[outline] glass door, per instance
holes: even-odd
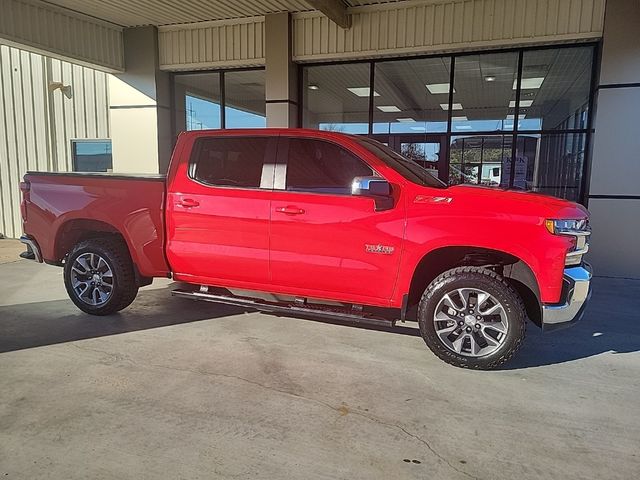
[[[375,139],[387,145],[395,151],[424,167],[441,180],[446,181],[448,173],[447,171],[446,150],[448,146],[445,135],[403,134],[392,134],[388,135],[374,135]]]

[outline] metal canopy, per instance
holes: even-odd
[[[167,25],[258,16],[285,11],[296,12],[312,11],[316,9],[313,5],[319,2],[300,0],[184,0],[177,2],[173,0],[47,0],[40,3],[54,5],[81,13],[125,27],[152,25],[158,26]],[[335,8],[342,4],[346,7],[350,7],[375,4],[394,3],[400,0],[377,1],[373,0],[333,0],[329,3]]]

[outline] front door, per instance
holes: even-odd
[[[167,256],[176,280],[202,284],[250,287],[255,284],[266,284],[269,280],[269,229],[271,194],[277,137],[269,136],[214,136],[198,136],[193,145],[189,163],[184,162],[175,173],[167,195]]]
[[[329,298],[351,303],[367,303],[380,304],[391,299],[398,269],[402,242],[404,216],[396,212],[402,205],[397,205],[391,210],[375,212],[373,199],[351,195],[351,186],[355,177],[377,174],[364,161],[337,144],[317,139],[295,137],[281,140],[278,150],[279,160],[284,162],[286,171],[278,167],[271,211],[271,261],[272,283],[280,289],[302,296]],[[278,186],[280,176],[282,184]]]

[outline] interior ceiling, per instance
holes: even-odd
[[[572,49],[552,49],[526,52],[523,59],[523,78],[545,78],[540,88],[522,90],[521,101],[532,101],[531,107],[521,107],[520,114],[530,118],[543,118],[546,127],[552,127],[588,101],[591,69],[591,47],[580,47]],[[439,105],[448,103],[448,93],[432,94],[427,89],[425,84],[448,84],[450,77],[450,58],[433,58],[378,62],[375,70],[374,122],[395,122],[397,118],[412,118],[416,121],[446,121],[447,113]],[[453,116],[465,116],[469,120],[503,120],[515,111],[508,104],[516,98],[513,86],[517,71],[518,54],[514,52],[461,56],[456,58],[453,102],[462,104],[462,110],[454,110]],[[305,106],[318,122],[367,122],[369,97],[358,97],[347,89],[354,87],[369,87],[369,63],[359,63],[310,67],[306,69],[305,84],[313,86],[314,90],[305,88]],[[395,106],[401,111],[386,113],[380,111],[379,107]],[[487,82],[485,77],[494,77],[494,81]]]
[[[257,16],[284,11],[301,12],[315,10],[304,0],[141,0],[34,0],[47,4],[51,4],[95,17],[125,27],[152,25],[156,26]],[[349,7],[361,6],[373,4],[394,3],[402,0],[342,0]]]

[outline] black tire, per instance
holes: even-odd
[[[133,263],[126,245],[123,241],[117,238],[97,238],[84,241],[77,244],[69,254],[64,264],[64,281],[67,292],[70,298],[79,309],[89,314],[102,316],[112,314],[125,308],[131,304],[137,295],[138,289],[136,282]],[[92,305],[83,300],[74,289],[72,283],[72,267],[77,257],[87,253],[93,253],[99,255],[106,262],[112,273],[112,290],[107,300],[99,305]]]
[[[500,275],[486,268],[466,266],[452,269],[445,272],[432,281],[423,294],[418,307],[418,321],[421,334],[428,347],[442,360],[457,367],[487,370],[497,368],[510,360],[522,345],[526,329],[526,311],[521,297]],[[457,295],[453,292],[463,288],[479,289],[494,297],[502,306],[506,315],[507,331],[500,338],[501,344],[496,350],[485,355],[470,356],[455,352],[443,342],[437,334],[434,319],[437,306],[446,294]],[[452,333],[454,339],[458,337],[457,332],[463,333],[462,328],[468,328],[473,331],[468,335],[474,335],[472,326],[457,327]],[[455,322],[451,321],[444,328],[453,328]],[[473,339],[461,340],[461,345]],[[482,348],[476,353],[481,354]],[[491,322],[486,324],[491,328]]]

